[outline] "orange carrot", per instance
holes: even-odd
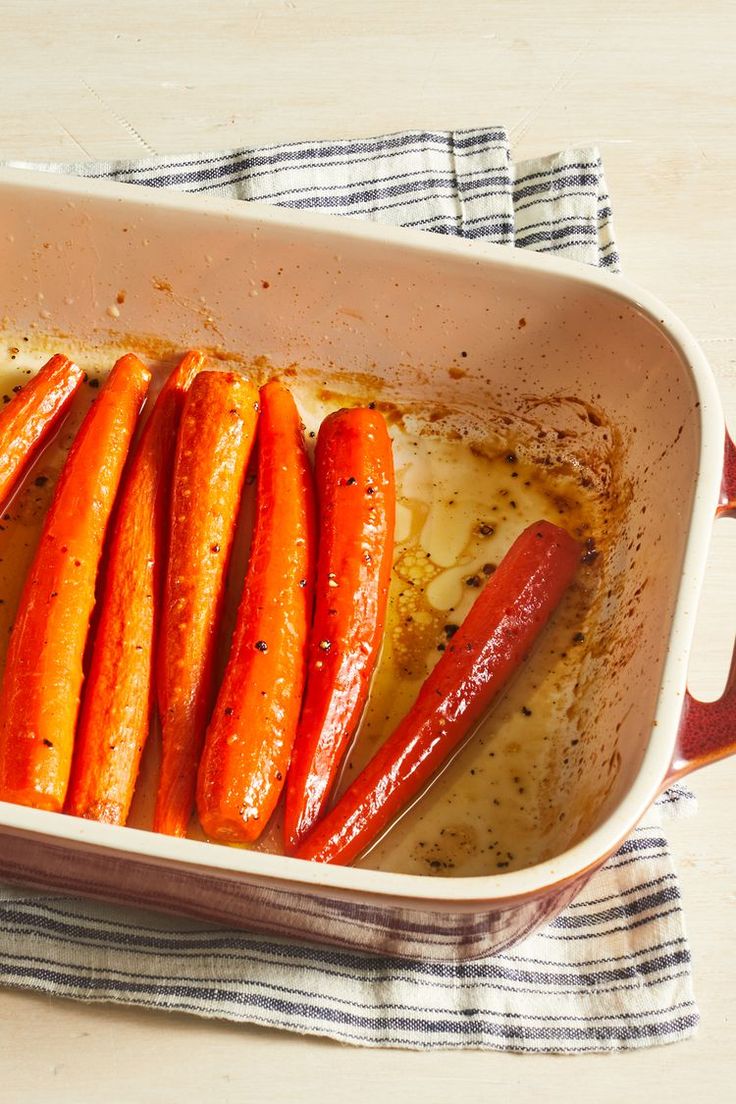
[[[258,391],[241,376],[227,372],[202,372],[196,377],[186,398],[177,443],[172,494],[170,547],[164,594],[158,654],[157,688],[162,737],[162,762],[154,819],[154,830],[174,836],[185,836],[192,810],[198,763],[213,695],[215,649],[220,621],[227,568],[232,546],[244,478],[253,443],[258,413]]]
[[[317,439],[315,472],[319,511],[319,540],[314,619],[309,648],[306,694],[287,782],[284,835],[287,850],[294,848],[309,831],[323,811],[341,763],[362,714],[382,640],[392,560],[395,502],[395,491],[391,442],[383,416],[369,409],[340,410],[324,420]]]
[[[52,357],[7,405],[0,410],[0,512],[5,507],[25,470],[62,421],[77,390],[84,378],[84,371],[63,355],[57,354]]]
[[[545,520],[530,526],[520,535],[493,574],[422,687],[409,713],[382,745],[335,806],[296,850],[296,857],[324,863],[347,864],[368,847],[415,798],[463,739],[470,733],[523,662],[571,582],[580,561],[581,547],[566,531]]]
[[[9,645],[6,669],[0,696],[0,799],[56,811],[62,809],[68,785],[83,672],[83,659],[95,597],[95,586],[104,538],[129,446],[151,375],[135,356],[121,357],[82,424],[63,469],[41,535],[40,542],[24,586]]]
[[[206,361],[203,353],[189,352],[169,376],[148,419],[128,469],[121,491],[112,531],[90,669],[85,685],[66,809],[74,815],[115,824],[126,824],[142,753],[150,728],[154,647],[161,585],[166,556],[170,493],[170,464],[187,389]]]
[[[304,678],[308,628],[311,617],[314,562],[314,517],[313,486],[299,415],[289,390],[274,380],[261,389],[259,429],[259,460],[255,527],[247,573],[229,660],[207,734],[198,777],[197,806],[201,823],[209,837],[224,841],[245,842],[256,840],[267,824],[282,791],[298,721]]]

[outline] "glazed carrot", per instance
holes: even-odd
[[[174,465],[169,556],[165,583],[157,661],[157,691],[162,740],[162,758],[153,829],[170,835],[185,836],[194,801],[197,767],[213,695],[214,659],[227,571],[245,474],[253,443],[258,413],[258,392],[246,379],[231,372],[202,372],[196,377],[186,398],[178,437]]]
[[[526,529],[511,547],[423,685],[412,708],[331,811],[296,851],[296,857],[327,863],[347,864],[363,851],[417,795],[450,754],[481,719],[492,702],[520,666],[572,580],[580,559],[580,547],[565,531],[544,520]]]
[[[123,825],[127,820],[142,752],[150,729],[154,645],[163,569],[166,556],[170,493],[170,465],[184,401],[189,386],[206,361],[203,353],[189,352],[166,380],[135,449],[122,486],[110,540],[90,669],[85,684],[66,810],[73,815]]]
[[[319,536],[314,619],[309,645],[306,693],[287,782],[284,831],[286,850],[294,848],[316,822],[322,812],[348,746],[361,717],[382,639],[392,561],[395,506],[395,491],[391,442],[383,416],[369,409],[335,411],[322,424],[317,438],[315,471],[319,514]]]
[[[308,629],[311,619],[314,564],[314,491],[299,415],[290,392],[275,380],[261,389],[258,437],[259,459],[255,525],[244,589],[227,668],[208,730],[198,776],[197,805],[200,820],[207,835],[221,841],[248,842],[258,838],[272,814],[282,790],[298,722],[305,672]]]
[[[25,582],[10,639],[5,673],[0,696],[0,799],[56,811],[63,807],[69,778],[83,672],[83,658],[95,596],[95,586],[104,538],[126,457],[151,374],[136,357],[128,355],[118,361],[79,430],[65,464],[43,527],[39,545]]]
[[[28,465],[57,428],[67,412],[72,399],[84,378],[84,371],[64,356],[57,354],[52,357],[7,405],[0,410],[0,511],[4,508]]]

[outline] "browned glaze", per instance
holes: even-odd
[[[291,366],[280,369],[294,390],[310,439],[328,410],[370,401],[387,416],[394,441],[399,496],[394,571],[385,644],[365,715],[345,764],[340,785],[344,789],[410,706],[424,677],[510,544],[526,525],[544,517],[565,527],[581,541],[581,566],[577,579],[528,662],[488,718],[425,793],[357,865],[413,873],[452,876],[498,873],[523,867],[558,853],[588,830],[616,775],[616,745],[591,746],[594,718],[588,689],[606,655],[606,610],[618,597],[608,564],[626,495],[618,477],[620,444],[602,412],[567,396],[523,396],[514,412],[390,401],[370,374],[345,376]],[[88,370],[90,379],[62,431],[33,467],[0,524],[0,653],[4,649],[20,587],[64,456],[102,373],[123,350],[122,346],[78,351],[66,340],[62,347]],[[5,343],[0,393],[10,393],[60,340],[26,342],[16,336]],[[152,734],[131,819],[138,827],[150,825],[158,746]],[[223,656],[247,558],[249,505],[246,501],[230,587]],[[220,364],[248,372],[258,383],[275,373],[267,358],[246,358],[212,349]],[[157,339],[137,338],[124,345],[157,362],[161,379],[177,352]],[[281,849],[278,814],[258,847],[272,852]],[[202,839],[201,828],[193,821],[191,835]]]

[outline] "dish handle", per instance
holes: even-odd
[[[679,729],[676,750],[667,777],[666,785],[692,771],[736,753],[736,651],[735,647],[725,688],[721,697],[717,701],[705,702],[697,700],[687,690]],[[724,462],[720,497],[715,517],[736,517],[736,446],[726,431]]]

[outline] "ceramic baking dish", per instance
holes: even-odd
[[[728,445],[724,472],[724,419],[707,360],[683,325],[657,301],[628,282],[552,257],[364,223],[52,175],[7,171],[0,173],[1,309],[6,348],[84,345],[90,350],[130,344],[164,360],[171,350],[200,345],[254,369],[286,372],[301,395],[326,404],[371,396],[398,414],[404,433],[468,443],[508,437],[530,462],[566,473],[608,500],[610,527],[599,537],[602,566],[581,652],[557,664],[565,677],[547,699],[553,754],[536,785],[538,807],[555,813],[551,854],[518,868],[460,877],[314,865],[273,854],[158,836],[137,827],[118,828],[0,803],[0,876],[6,879],[204,917],[262,931],[375,951],[443,959],[474,957],[511,944],[561,909],[635,825],[669,780],[734,750],[731,692],[719,704],[698,704],[685,691],[688,659],[712,523],[736,495],[736,465]],[[560,797],[572,814],[564,826]]]

